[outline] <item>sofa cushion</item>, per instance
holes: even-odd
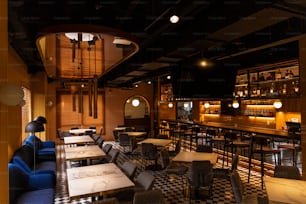
[[[47,189],[38,190],[32,191],[28,191],[24,193],[17,199],[16,204],[53,204],[54,202],[54,190],[53,188],[49,188]]]

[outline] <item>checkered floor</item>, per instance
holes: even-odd
[[[183,194],[186,185],[184,179],[178,178],[174,176],[169,178],[164,175],[162,171],[152,171],[156,178],[154,186],[155,189],[161,189],[163,193],[165,200],[167,204],[188,203],[205,203],[209,204],[212,203],[221,203],[228,204],[235,203],[235,201],[230,182],[224,179],[215,178],[214,181],[212,198],[206,198],[199,200],[193,200],[189,201],[188,197]],[[54,204],[78,203],[79,204],[91,202],[91,198],[85,198],[77,200],[69,200],[66,181],[66,172],[65,174],[66,165],[64,157],[64,145],[57,145],[57,166],[58,170],[57,177],[56,193]],[[261,184],[260,173],[253,171],[251,172],[251,176],[250,183],[247,182],[248,178],[248,169],[239,165],[238,170],[244,184],[245,195],[255,194],[263,196],[266,195],[265,190],[261,188]],[[121,152],[117,160],[118,165],[122,164],[125,160],[130,160],[136,163],[138,167],[137,173],[143,170],[143,168],[145,165],[141,159],[139,155],[130,155],[128,156],[122,153],[124,149],[114,142],[110,142],[113,144],[113,148],[118,148]],[[222,167],[222,159],[218,160],[217,167]],[[185,149],[184,149],[181,151],[190,151]]]

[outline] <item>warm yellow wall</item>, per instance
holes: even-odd
[[[8,157],[8,138],[7,134],[8,130],[7,126],[8,124],[8,110],[7,106],[0,104],[0,153],[1,157],[0,162],[0,178],[1,182],[0,189],[0,203],[9,203],[8,190],[8,171],[7,167]],[[5,84],[7,76],[8,46],[8,35],[7,28],[8,24],[7,21],[8,11],[7,13],[8,5],[8,0],[0,1],[0,58],[0,85]]]
[[[141,83],[138,88],[134,88],[130,90],[107,88],[105,91],[105,139],[108,140],[113,140],[113,132],[112,132],[115,127],[120,124],[124,124],[124,107],[126,100],[130,97],[134,95],[141,95],[143,96],[149,101],[151,110],[150,109],[151,117],[152,118],[154,114],[152,110],[153,104],[153,84],[149,85],[146,83]]]

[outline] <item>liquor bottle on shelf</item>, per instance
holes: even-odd
[[[278,80],[282,78],[282,75],[280,69],[276,72],[275,77],[275,79]]]

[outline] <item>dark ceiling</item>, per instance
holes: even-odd
[[[298,57],[297,39],[306,32],[305,18],[306,10],[306,2],[285,0],[233,0],[229,1],[213,0],[209,1],[195,0],[164,0],[160,1],[154,0],[105,0],[9,0],[9,39],[12,46],[28,65],[28,72],[33,73],[44,70],[42,62],[35,43],[37,37],[44,28],[51,26],[65,24],[87,24],[107,26],[125,31],[136,37],[141,50],[134,56],[105,74],[99,79],[101,86],[118,87],[124,87],[142,80],[148,79],[168,73],[171,67],[189,58],[204,57],[208,59],[222,61],[233,64],[237,68],[243,68],[269,62]],[[176,13],[180,18],[179,24],[169,24],[169,16]],[[134,71],[140,71],[136,75]]]

